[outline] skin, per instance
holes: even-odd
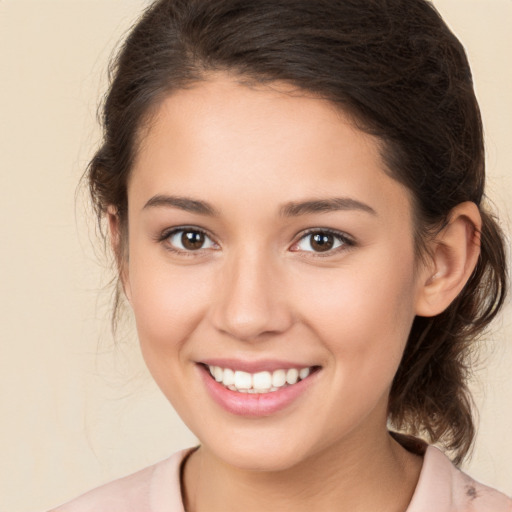
[[[114,245],[119,255],[124,289],[134,311],[143,356],[154,379],[202,445],[186,462],[183,484],[187,511],[244,510],[405,511],[416,485],[422,461],[389,438],[386,427],[388,395],[415,315],[441,312],[459,292],[479,256],[474,236],[479,217],[475,206],[463,204],[442,233],[447,243],[434,246],[428,265],[415,260],[410,192],[386,173],[377,140],[355,128],[348,117],[327,102],[283,85],[248,87],[225,75],[218,75],[187,90],[176,91],[163,102],[146,129],[128,185],[128,237],[126,250],[120,251],[116,212],[110,214]],[[197,363],[216,356],[246,361],[278,360],[319,367],[306,391],[286,408],[263,418],[240,417],[223,409],[207,394]],[[282,215],[283,205],[336,198],[351,199],[342,209]],[[204,247],[196,250],[179,249],[180,236],[167,236],[170,229],[184,226],[208,233]],[[332,251],[314,252],[305,230],[336,230],[341,236]],[[178,196],[208,203],[216,215],[189,211],[154,197]]]

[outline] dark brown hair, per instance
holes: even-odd
[[[427,0],[160,0],[151,5],[130,33],[111,68],[111,84],[103,109],[104,141],[87,169],[92,199],[101,220],[110,205],[116,208],[122,227],[127,224],[127,184],[141,129],[162,100],[172,92],[208,78],[212,71],[228,72],[246,82],[263,83],[281,80],[325,98],[353,116],[359,127],[381,139],[383,157],[392,176],[411,190],[415,203],[418,250],[421,255],[425,240],[445,223],[449,213],[459,202],[472,201],[479,206],[483,220],[480,261],[463,291],[444,313],[432,318],[416,318],[392,388],[389,405],[390,424],[405,432],[426,436],[430,442],[439,442],[452,452],[455,463],[459,463],[469,450],[474,434],[470,395],[466,385],[474,342],[502,306],[506,290],[504,243],[500,229],[483,204],[484,182],[484,155],[482,126],[468,62],[463,47]]]

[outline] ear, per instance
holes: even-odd
[[[420,283],[420,288],[416,303],[416,315],[430,317],[442,313],[460,293],[471,275],[477,263],[480,252],[480,235],[482,222],[478,207],[472,202],[464,202],[455,207],[450,213],[447,224],[436,237],[430,248],[432,257],[431,263],[424,271]]]
[[[121,223],[117,209],[111,205],[107,209],[107,214],[109,230],[109,236],[112,249],[115,258],[119,276],[125,295],[130,303],[130,300],[131,293],[129,284],[126,251],[123,245],[123,236]]]

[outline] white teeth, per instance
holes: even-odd
[[[259,391],[267,390],[272,387],[272,377],[270,372],[264,371],[253,375],[253,388]]]
[[[299,375],[299,371],[297,369],[293,368],[287,371],[286,378],[286,382],[291,385],[295,384],[298,380]]]
[[[214,373],[213,375],[215,379],[217,382],[221,382],[223,379],[223,372],[222,368],[218,367],[215,367],[214,369]]]
[[[239,390],[252,388],[252,378],[251,374],[243,371],[235,371],[234,376],[234,386]]]
[[[287,385],[292,385],[308,377],[311,372],[311,367],[283,369],[279,369],[272,372],[264,371],[253,374],[247,372],[214,366],[208,366],[211,374],[216,381],[233,391],[252,394],[273,392]]]
[[[277,370],[273,372],[272,377],[272,386],[278,388],[283,386],[286,382],[286,370]]]
[[[235,381],[234,373],[232,369],[226,368],[223,372],[223,376],[222,383],[227,387],[234,385]]]
[[[299,378],[302,380],[309,376],[310,372],[310,368],[304,368],[299,371]]]

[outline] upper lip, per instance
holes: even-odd
[[[223,368],[228,368],[234,370],[244,371],[250,373],[255,373],[264,371],[268,371],[270,372],[281,369],[285,369],[296,368],[296,369],[309,368],[317,365],[307,363],[293,362],[289,361],[272,359],[256,360],[249,361],[245,360],[228,358],[209,358],[197,362],[209,366],[217,366]]]

